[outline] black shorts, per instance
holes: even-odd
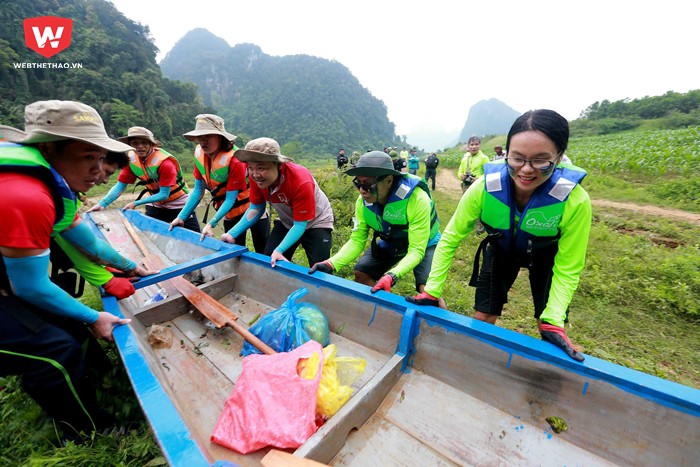
[[[504,304],[508,302],[507,294],[516,279],[521,268],[523,267],[529,270],[529,278],[534,307],[534,318],[539,318],[547,305],[553,273],[554,259],[558,248],[556,244],[536,251],[531,266],[523,265],[523,261],[513,257],[507,256],[500,252],[492,245],[485,247],[476,287],[474,310],[492,315],[501,316]]]
[[[330,254],[332,243],[332,229],[328,228],[312,228],[306,230],[298,241],[293,244],[289,249],[282,253],[291,262],[295,252],[299,245],[303,247],[306,253],[308,263],[311,267],[315,263],[324,261],[330,258]],[[289,231],[279,220],[274,220],[272,232],[270,233],[264,254],[270,256],[284,238]]]
[[[405,257],[405,255],[379,258],[372,255],[372,249],[368,248],[353,269],[362,272],[370,276],[375,280],[379,280],[386,272]],[[424,256],[422,260],[413,270],[416,290],[419,291],[419,286],[426,284],[431,268],[432,260],[436,245],[427,248]]]

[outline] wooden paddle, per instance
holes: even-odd
[[[228,326],[243,337],[247,341],[265,354],[275,354],[276,352],[237,321],[238,317],[215,299],[182,277],[178,276],[167,280],[175,288],[198,310],[218,328]],[[124,224],[127,231],[143,255],[143,264],[150,269],[161,269],[167,266],[160,256],[150,253],[130,222],[124,217]]]

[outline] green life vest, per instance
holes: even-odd
[[[498,236],[497,243],[504,252],[523,255],[536,249],[556,242],[560,235],[559,226],[566,202],[571,192],[583,179],[586,175],[585,171],[573,165],[558,166],[544,184],[536,189],[522,213],[516,226],[515,218],[516,208],[514,201],[513,184],[504,159],[484,165],[485,195],[481,219],[489,234]]]
[[[55,235],[70,226],[75,218],[77,210],[77,200],[75,195],[68,186],[62,176],[48,163],[37,149],[31,146],[25,146],[12,143],[0,142],[0,171],[22,173],[36,177],[47,185],[53,198],[56,213],[52,235]]]
[[[476,287],[480,268],[479,263],[482,252],[489,244],[493,244],[505,256],[514,256],[521,265],[528,267],[533,265],[533,255],[556,255],[560,235],[559,226],[567,200],[570,194],[586,175],[584,170],[569,164],[559,165],[545,183],[536,189],[516,223],[515,219],[516,209],[513,182],[509,174],[505,158],[484,165],[485,196],[480,220],[489,234],[480,244],[475,255],[470,285]]]
[[[431,208],[430,233],[428,245],[439,235],[439,220],[428,186],[422,178],[409,174],[403,174],[397,183],[393,185],[386,204],[382,207],[379,203],[364,204],[363,214],[366,224],[375,231],[373,245],[377,237],[392,246],[396,255],[405,255],[408,248],[408,202],[413,191],[417,188],[423,189],[430,198]]]

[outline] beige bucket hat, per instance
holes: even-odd
[[[161,147],[161,142],[154,138],[154,134],[147,128],[138,126],[134,126],[129,128],[126,136],[119,137],[117,140],[124,143],[129,144],[131,138],[138,138],[143,139],[148,141],[155,146]]]
[[[211,114],[201,114],[196,116],[195,121],[197,122],[194,130],[182,135],[190,141],[196,141],[196,137],[199,136],[211,134],[215,134],[223,136],[228,140],[232,142],[238,137],[236,135],[229,133],[225,130],[224,120],[219,116]]]
[[[284,163],[294,160],[281,154],[280,147],[277,141],[271,138],[262,137],[250,141],[245,145],[244,149],[239,149],[234,152],[234,156],[242,162],[277,162]]]
[[[0,125],[0,136],[13,143],[26,144],[42,143],[63,140],[76,140],[91,144],[111,152],[123,152],[132,151],[132,147],[110,138],[106,132],[103,121],[95,109],[83,103],[72,101],[49,100],[33,102],[25,107],[25,131],[8,126]]]

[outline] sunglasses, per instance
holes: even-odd
[[[381,181],[386,178],[386,174],[385,176],[377,177],[374,183],[361,183],[356,177],[352,180],[355,187],[364,191],[371,193],[375,192],[377,189],[377,184]]]

